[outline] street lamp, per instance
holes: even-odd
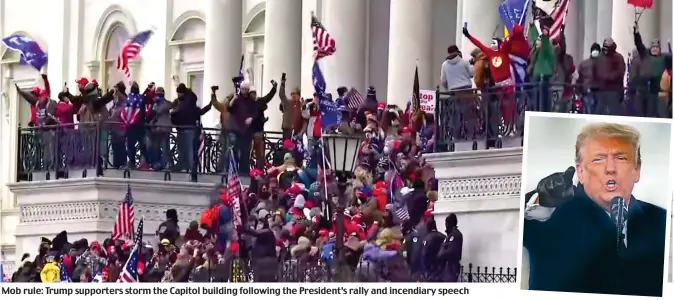
[[[354,171],[357,165],[359,149],[363,139],[363,135],[323,134],[324,148],[326,152],[326,156],[329,160],[333,171],[337,177],[338,190],[336,212],[336,239],[335,244],[336,258],[336,280],[343,282],[348,281],[348,275],[350,271],[345,263],[344,256],[344,213],[345,209],[347,180]]]

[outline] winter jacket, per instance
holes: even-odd
[[[301,115],[301,100],[295,103],[291,98],[287,98],[286,92],[286,88],[285,83],[281,83],[279,92],[279,96],[281,101],[280,107],[283,114],[282,129],[285,130],[292,130],[298,133],[302,130],[303,124],[303,119]]]
[[[549,36],[543,35],[540,36],[541,44],[540,48],[532,48],[532,52],[530,56],[530,61],[528,69],[529,76],[536,80],[542,77],[549,77],[553,75],[555,66],[555,50],[550,40]]]
[[[109,111],[109,115],[108,119],[109,125],[115,133],[122,137],[125,133],[124,127],[122,123],[122,115],[124,112],[124,108],[126,107],[127,95],[119,91],[114,97],[114,101],[113,105]]]
[[[572,80],[572,76],[575,71],[575,67],[574,62],[572,56],[567,54],[567,47],[565,35],[562,30],[562,33],[559,38],[559,46],[554,48],[555,56],[555,63],[553,73],[550,81],[554,83],[563,84],[570,84]]]
[[[198,99],[195,93],[188,89],[188,91],[181,97],[177,99],[177,107],[171,113],[171,118],[173,125],[180,126],[195,126],[199,123],[201,115],[200,113],[200,109],[197,104]]]
[[[47,263],[43,268],[40,273],[41,282],[46,283],[55,283],[60,282],[60,269],[57,263],[53,262],[49,263]]]
[[[651,55],[650,49],[645,46],[643,42],[641,34],[638,32],[634,32],[634,42],[638,52],[641,62],[639,73],[639,77],[646,79],[652,79],[659,80],[665,70],[665,57],[662,53],[656,56]]]
[[[489,67],[489,61],[488,57],[484,54],[480,52],[475,58],[474,69],[474,80],[476,87],[481,89],[489,87],[493,85],[493,81],[491,78]]]
[[[402,233],[409,231],[421,221],[424,214],[428,207],[428,198],[423,188],[416,188],[411,192],[403,196],[403,200],[407,207],[409,214],[409,220],[403,224]]]
[[[157,231],[160,240],[168,239],[171,244],[175,245],[176,240],[180,237],[180,230],[177,221],[169,219],[161,223],[158,228]]]
[[[457,227],[446,229],[446,237],[438,253],[438,258],[443,265],[447,267],[446,273],[453,273],[458,274],[460,271],[460,262],[462,258],[463,235],[458,229]]]
[[[56,104],[55,109],[55,115],[57,119],[60,124],[70,124],[74,123],[74,108],[72,104],[73,103],[62,101],[61,101]]]
[[[224,131],[228,128],[229,118],[230,118],[229,107],[229,103],[234,95],[232,94],[228,95],[223,102],[219,102],[215,94],[212,94],[210,104],[211,102],[212,107],[216,109],[220,114],[220,118],[221,130]]]
[[[626,65],[622,55],[614,50],[599,57],[598,66],[598,80],[600,84],[600,89],[624,89],[624,76],[626,68]]]
[[[251,132],[256,133],[264,131],[264,125],[266,122],[265,111],[267,110],[269,102],[271,101],[276,94],[277,90],[277,86],[275,84],[270,91],[266,95],[262,97],[258,97],[254,102],[254,110],[252,122],[250,126]]]
[[[245,134],[250,133],[250,125],[245,125],[245,120],[249,118],[253,119],[258,112],[258,106],[249,96],[242,94],[235,96],[229,103],[228,112],[229,110],[230,117],[228,121],[227,128],[230,131],[235,132],[241,134]]]
[[[93,84],[89,83],[86,87],[84,93],[81,97],[82,105],[77,113],[78,113],[80,122],[103,122],[109,119],[109,113],[106,105],[114,99],[112,90],[100,96],[98,89]],[[94,125],[89,125],[90,127]]]
[[[581,86],[583,90],[585,90],[598,87],[600,84],[597,73],[598,71],[597,66],[598,68],[599,57],[591,57],[586,59],[581,62],[578,68],[578,75],[577,84]]]
[[[468,87],[472,86],[472,79],[475,73],[474,68],[457,53],[451,53],[442,64],[441,71],[440,81],[443,87],[447,90],[453,90],[459,88]]]

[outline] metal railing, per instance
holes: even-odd
[[[410,274],[406,267],[399,268],[389,265],[370,264],[361,261],[357,265],[341,271],[350,273],[338,275],[334,267],[322,261],[300,261],[292,259],[279,263],[276,272],[265,272],[267,276],[255,276],[256,268],[247,261],[239,260],[231,262],[229,277],[222,280],[241,283],[249,282],[335,282],[341,279],[353,282],[384,282],[388,281],[405,282],[449,282],[453,281],[460,282],[491,283],[516,283],[517,268],[491,267],[474,267],[472,263],[467,266],[461,266],[460,273],[453,276],[444,270],[437,272],[428,272],[417,275]],[[269,264],[263,267],[270,268]]]
[[[107,170],[142,170],[163,172],[166,180],[171,180],[171,174],[184,173],[192,175],[192,181],[198,181],[198,175],[225,175],[227,163],[226,149],[230,149],[228,134],[216,128],[209,128],[177,126],[146,126],[145,130],[133,137],[130,132],[121,129],[117,123],[78,123],[38,127],[19,128],[19,135],[17,177],[17,181],[31,181],[36,172],[46,173],[46,180],[79,176],[91,176],[103,176]],[[265,161],[273,161],[277,152],[282,149],[282,132],[264,132],[264,147],[263,154]],[[192,148],[189,152],[180,142],[181,136],[185,131],[191,131]],[[256,155],[252,146],[248,159],[251,166],[255,165]],[[130,138],[142,140],[142,147],[140,142],[134,142],[132,148],[128,148]],[[141,163],[142,159],[150,161],[145,169]],[[186,163],[188,155],[192,156],[193,163]]]
[[[437,89],[435,110],[436,120],[436,152],[472,150],[521,146],[524,129],[525,111],[531,111],[633,116],[650,117],[663,117],[672,118],[671,93],[664,96],[649,90],[628,88],[613,90],[586,89],[577,85],[547,84],[528,84],[516,87],[497,87],[481,89],[466,89],[443,92]]]

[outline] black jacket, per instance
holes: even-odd
[[[529,289],[534,290],[649,296],[662,296],[663,270],[665,252],[666,210],[657,206],[631,198],[628,209],[627,220],[627,250],[619,254],[617,250],[617,235],[615,227],[606,211],[594,202],[585,194],[583,189],[576,189],[574,197],[557,208],[547,221],[525,220],[523,242],[529,253],[530,266]]]
[[[201,114],[201,109],[198,107],[197,102],[198,100],[196,94],[189,90],[181,96],[178,100],[178,105],[171,114],[171,120],[174,125],[181,126],[197,126],[200,120]]]

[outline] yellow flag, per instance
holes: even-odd
[[[504,27],[504,38],[508,37],[509,35],[509,33],[507,27]]]

